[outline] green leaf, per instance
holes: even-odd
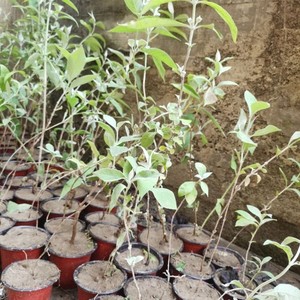
[[[112,117],[108,115],[103,115],[103,118],[106,122],[107,123],[112,127],[115,129],[117,128],[117,124],[115,119]]]
[[[236,222],[235,226],[238,227],[245,227],[249,225],[253,225],[256,226],[257,224],[257,220],[247,212],[242,210],[237,210],[236,212],[238,215],[238,220]]]
[[[262,136],[272,133],[277,132],[282,130],[277,127],[272,125],[269,125],[265,127],[265,128],[257,130],[252,136],[253,137]]]
[[[79,87],[85,84],[92,82],[93,80],[97,78],[97,75],[85,75],[76,79],[71,83],[70,87],[73,88]]]
[[[131,33],[143,31],[149,28],[162,27],[187,27],[187,25],[178,21],[166,18],[154,17],[148,16],[138,19],[138,20],[119,25],[110,30],[110,32],[123,33]]]
[[[289,141],[289,145],[290,144],[295,141],[300,140],[300,131],[295,131],[297,132],[294,132]]]
[[[111,146],[109,149],[110,152],[113,157],[116,157],[124,153],[128,152],[129,148],[124,146]]]
[[[64,198],[71,190],[76,188],[82,185],[83,184],[83,180],[79,177],[73,178],[75,177],[71,178],[64,184],[64,185],[60,195],[60,198]]]
[[[160,76],[164,81],[165,78],[165,69],[161,60],[157,59],[154,57],[152,57],[154,63]]]
[[[126,188],[127,187],[123,184],[119,183],[114,188],[112,192],[110,204],[109,202],[109,211],[110,211],[115,207],[116,207],[121,194]]]
[[[118,181],[122,179],[125,179],[125,177],[121,171],[109,168],[103,168],[99,170],[93,173],[95,174],[92,174],[105,182],[113,182]]]
[[[101,122],[99,122],[99,126],[105,130],[104,136],[104,140],[107,146],[113,146],[115,143],[115,134],[113,130],[108,124]]]
[[[169,55],[168,53],[158,48],[146,48],[142,50],[145,53],[156,59],[161,61],[168,66],[174,71],[177,71],[177,65]]]
[[[287,256],[289,262],[290,262],[293,256],[293,252],[291,248],[288,246],[283,244],[283,243],[281,244],[277,242],[269,240],[266,240],[263,245],[271,245],[275,246],[283,251],[284,251]]]
[[[148,192],[152,190],[153,188],[157,183],[157,179],[155,178],[140,178],[138,179],[137,180],[137,187],[139,194],[139,195],[141,198],[145,196]]]
[[[100,154],[95,144],[94,143],[94,142],[88,140],[87,142],[89,145],[92,151],[93,156],[97,158],[101,155]]]
[[[196,183],[192,181],[187,181],[183,183],[179,186],[178,191],[178,195],[179,197],[183,197],[189,194],[195,189]]]
[[[66,67],[67,77],[68,81],[70,82],[74,79],[80,75],[80,74],[84,69],[86,63],[86,59],[85,52],[83,46],[81,46],[79,47],[71,53],[67,59],[67,69]]]
[[[137,16],[141,13],[141,10],[143,6],[143,1],[141,0],[124,0],[125,3],[127,8],[134,14]]]
[[[250,212],[261,220],[262,219],[262,215],[260,210],[256,207],[252,205],[247,205],[247,208]]]
[[[252,141],[250,137],[243,132],[239,131],[238,133],[237,131],[237,136],[239,140],[248,145],[255,146],[256,148],[257,144],[256,143]]]
[[[254,115],[258,112],[266,109],[270,108],[270,104],[266,102],[262,101],[256,101],[255,103],[251,104],[251,114]]]
[[[208,197],[209,191],[208,185],[204,182],[202,181],[201,180],[200,185],[201,189],[204,194]]]
[[[71,0],[61,0],[62,2],[66,4],[75,11],[77,12],[78,15],[79,13],[79,12],[77,8]]]
[[[148,5],[145,5],[141,12],[142,15],[143,13],[143,15],[149,11],[150,9],[158,7],[161,5],[166,3],[178,1],[179,0],[151,0],[146,4]]]
[[[151,190],[159,204],[164,208],[168,209],[175,210],[177,209],[177,205],[176,200],[174,193],[170,190],[165,188],[153,188]]]
[[[213,2],[204,0],[205,1],[200,1],[200,3],[207,5],[213,8],[225,22],[228,26],[230,30],[233,41],[236,42],[237,38],[238,31],[237,27],[230,14],[223,8],[219,5]]]
[[[8,213],[16,212],[20,212],[25,211],[31,208],[32,206],[29,204],[18,204],[14,202],[10,201],[9,201],[6,208]]]
[[[155,132],[145,132],[142,136],[141,141],[141,145],[142,147],[147,149],[148,148],[153,144],[155,136]]]

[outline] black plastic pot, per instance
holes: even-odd
[[[162,255],[154,249],[150,247],[150,253],[148,253],[148,249],[147,245],[142,243],[135,242],[131,244],[132,248],[132,257],[140,256],[144,256],[143,260],[139,262],[134,265],[134,273],[136,276],[141,275],[151,275],[156,276],[158,272],[162,269],[164,262]],[[132,276],[132,272],[130,267],[126,260],[122,261],[120,260],[121,254],[126,254],[126,258],[130,257],[130,253],[128,247],[127,243],[121,246],[118,250],[115,256],[114,261],[115,265],[119,268],[124,270],[130,278]],[[155,260],[155,264],[158,263],[152,268],[150,265],[151,261]],[[149,259],[150,263],[146,266],[147,259]],[[147,257],[145,257],[146,253]]]

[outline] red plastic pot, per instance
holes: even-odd
[[[94,299],[98,295],[119,295],[127,279],[127,275],[123,270],[117,269],[109,262],[105,261],[92,261],[78,267],[74,273],[74,280],[77,285],[77,300],[87,300]],[[82,277],[89,276],[94,276],[95,273],[99,274],[99,280],[92,284],[87,286],[87,282],[82,283],[80,274],[81,272],[85,272],[86,275]],[[101,271],[107,272],[106,271],[110,267],[114,267],[115,271],[111,273],[110,278],[108,276],[104,280],[105,273],[101,273]],[[107,290],[105,281],[110,280],[115,286],[111,290]]]
[[[50,252],[49,260],[57,266],[61,272],[60,278],[59,281],[59,286],[64,289],[72,289],[76,287],[76,284],[73,278],[73,274],[76,268],[81,265],[85,263],[90,261],[92,253],[96,250],[96,245],[94,245],[94,246],[90,251],[78,256],[68,257],[62,255],[54,252],[53,249],[49,248],[49,254]]]
[[[30,226],[17,226],[19,227],[14,227],[9,230],[6,234],[11,234],[18,229],[24,230],[28,230],[32,231],[37,230],[44,233],[45,237],[44,241],[38,244],[33,245],[30,247],[14,247],[16,246],[9,247],[5,245],[2,243],[0,244],[1,262],[1,266],[2,270],[6,268],[9,265],[14,262],[26,259],[37,259],[42,255],[43,251],[43,249],[48,240],[49,236],[49,234],[44,230],[43,229]],[[21,236],[16,234],[16,239]]]
[[[41,211],[40,211],[35,208],[30,208],[30,211],[34,211],[35,215],[29,218],[29,215],[26,214],[25,216],[21,217],[21,214],[25,212],[13,212],[11,213],[7,212],[3,215],[10,218],[15,221],[15,225],[13,226],[37,226],[40,218],[42,217],[42,215]],[[30,214],[29,211],[28,214]]]
[[[108,260],[111,254],[115,248],[116,247],[116,243],[119,230],[120,230],[119,226],[114,225],[106,223],[94,223],[96,224],[91,224],[88,226],[88,230],[91,236],[96,243],[97,244],[97,248],[95,252],[94,252],[92,256],[92,260]],[[100,228],[103,232],[104,233],[101,233],[95,232]]]
[[[203,241],[199,241],[198,238],[196,242],[192,236],[188,237],[190,236],[184,233],[180,234],[182,230],[186,230],[190,231],[190,233],[194,231],[194,226],[189,224],[183,224],[185,225],[180,225],[176,226],[175,230],[175,234],[182,240],[184,244],[183,247],[183,252],[191,252],[195,253],[202,254],[203,250],[207,247],[210,235],[210,233],[204,230],[201,230],[200,234],[203,235]]]
[[[52,199],[53,195],[50,191],[46,190],[42,191],[39,189],[36,193],[36,195],[32,190],[32,188],[22,188],[15,191],[15,195],[14,198],[16,203],[21,204],[27,204],[35,206],[33,207],[38,207],[44,202],[48,199]]]
[[[8,266],[2,273],[1,279],[5,287],[7,297],[5,298],[8,300],[51,300],[52,287],[55,281],[57,281],[59,276],[59,270],[55,266],[51,266],[52,270],[54,270],[55,274],[49,274],[49,278],[43,282],[39,288],[24,287],[24,283],[19,285],[18,287],[16,283],[12,283],[9,277],[6,277],[6,274],[13,273],[8,275],[11,277],[14,275],[14,269],[20,262],[16,262]],[[45,267],[44,264],[52,264],[49,262],[40,260],[39,262],[41,265],[39,272],[43,272]],[[24,263],[30,263],[31,261],[35,262],[35,260],[25,260],[20,263],[26,262]],[[32,278],[26,278],[26,273],[23,272],[22,275],[27,280]],[[12,277],[16,277],[17,275]]]
[[[68,200],[56,198],[53,199],[44,201],[41,205],[41,209],[44,215],[44,219],[49,219],[63,217],[68,217],[74,214],[79,207],[79,202],[76,200],[72,200],[72,207],[68,207],[67,201],[68,202],[70,201],[69,200]]]

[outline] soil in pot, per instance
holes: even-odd
[[[33,207],[29,207],[28,209],[16,210],[4,213],[3,215],[10,218],[16,222],[15,226],[35,226],[38,224],[38,220],[42,217],[42,215],[41,211]]]
[[[178,300],[216,300],[220,299],[221,294],[212,286],[206,282],[205,281],[192,278],[185,276],[181,277],[179,277],[175,279],[173,283],[173,287],[174,291],[178,298]]]
[[[84,216],[85,221],[90,224],[95,223],[99,223],[104,222],[102,223],[107,223],[118,226],[120,225],[120,218],[114,214],[105,212],[106,211],[99,211],[95,212],[92,212]]]
[[[103,211],[108,211],[109,209],[109,200],[104,193],[98,193],[100,194],[92,195],[87,195],[87,197],[85,197],[85,203],[89,205],[85,208],[84,213],[87,214],[92,212]],[[115,208],[113,209],[112,209],[111,213],[116,213],[116,208]]]
[[[225,286],[233,280],[238,280],[242,282],[243,286],[252,290],[257,286],[256,282],[250,280],[246,275],[246,280],[244,283],[241,279],[241,275],[237,270],[230,267],[227,267],[223,268],[217,269],[213,277],[213,281],[216,288],[220,291],[223,296],[223,299],[228,300],[242,300],[246,299],[244,292],[242,290],[232,291],[232,289],[236,289],[237,287],[233,285]]]
[[[136,279],[139,289],[141,293],[141,300],[151,300],[156,299],[171,300],[175,300],[176,298],[173,292],[172,285],[166,280],[160,277],[154,276],[137,276]],[[126,283],[124,287],[124,292],[126,297],[130,299],[139,299],[139,294],[136,285],[131,277]]]
[[[43,248],[48,241],[50,235],[43,229],[31,226],[19,226],[11,228],[5,235],[1,236],[0,237],[1,265],[3,270],[7,265],[13,262],[25,259],[35,259],[40,257],[43,252]]]
[[[75,193],[71,195],[73,196],[68,195],[64,198],[68,197],[75,200],[79,201],[83,201],[87,195],[88,194],[86,190],[84,188],[78,187],[74,189],[72,189],[68,194]],[[53,192],[54,196],[59,197],[60,197],[61,193],[63,189],[64,188],[56,188],[58,189],[54,189]]]
[[[126,281],[127,277],[125,272],[115,267],[111,262],[105,261],[94,261],[84,264],[77,268],[74,274],[74,279],[77,285],[78,289],[78,300],[88,300],[98,295],[116,294],[121,291]]]
[[[197,279],[206,280],[210,280],[213,276],[215,270],[212,264],[208,265],[208,261],[203,261],[203,256],[195,253],[186,252],[183,252],[172,255],[170,263],[171,263],[173,275],[186,275],[193,278]]]
[[[59,284],[64,289],[68,289],[75,288],[76,285],[73,279],[73,274],[76,268],[80,265],[89,261],[91,257],[91,254],[96,250],[96,246],[89,236],[84,232],[77,232],[73,244],[71,241],[72,233],[70,232],[55,233],[50,239],[48,250],[50,254],[49,260],[57,265],[61,272]]]
[[[51,296],[52,287],[53,283],[57,281],[59,277],[59,271],[57,267],[53,264],[47,261],[43,260],[36,260],[28,259],[13,263],[10,265],[2,272],[1,279],[6,289],[7,297],[8,300],[22,299],[23,300],[50,300]]]
[[[111,225],[113,224],[103,223],[94,223],[96,224],[91,224],[89,225],[88,230],[90,234],[97,244],[97,250],[93,253],[92,258],[92,260],[105,260],[109,259],[110,255],[115,248],[116,247],[116,243],[121,231],[119,226]]]
[[[28,163],[24,163],[17,161],[9,161],[7,162],[2,162],[0,165],[0,169],[2,169],[3,173],[3,175],[10,176],[26,176],[28,173],[30,169],[31,165]]]
[[[241,269],[243,264],[244,264],[244,259],[238,252],[233,250],[229,248],[223,247],[220,246],[215,249],[214,245],[208,249],[205,250],[205,256],[210,259],[212,254],[213,256],[212,262],[216,268],[221,268],[229,266],[235,269]]]
[[[24,203],[32,205],[36,207],[39,207],[41,203],[47,200],[52,198],[53,196],[51,192],[47,190],[43,190],[39,188],[22,188],[15,191],[15,201],[19,204],[20,204]]]
[[[1,213],[6,209],[6,205],[5,201],[9,201],[13,199],[14,197],[14,191],[4,187],[0,187],[0,202],[1,200],[0,207],[0,213]]]
[[[15,225],[15,221],[14,221],[11,219],[4,216],[0,216],[0,235],[3,235],[4,234],[11,228]]]
[[[137,262],[133,266],[135,276],[136,275],[151,275],[155,276],[160,271],[163,266],[163,258],[159,252],[154,249],[150,247],[148,253],[148,249],[147,245],[140,243],[131,243],[131,247],[132,245],[131,254],[128,248],[128,244],[126,243],[119,248],[115,256],[114,261],[117,267],[124,270],[129,276],[132,276],[132,271],[127,259],[139,258]]]
[[[144,229],[141,233],[139,237],[139,239],[142,243],[147,244],[149,243],[149,245],[161,253],[164,257],[168,256],[169,252],[172,254],[179,252],[183,249],[183,244],[182,240],[178,238],[173,234],[171,234],[171,236],[169,231],[167,231],[167,240],[164,239],[163,234],[163,230],[161,226],[154,226],[156,227],[151,226],[148,230],[148,228]],[[149,234],[148,235],[148,231],[149,229]]]
[[[47,220],[44,224],[44,228],[51,234],[64,232],[68,232],[71,233],[73,229],[74,223],[74,219],[72,218],[56,217],[58,218],[54,218]],[[84,221],[80,220],[77,220],[76,226],[76,230],[78,231],[82,231],[85,229],[85,225]]]
[[[184,244],[183,252],[188,252],[199,253],[201,254],[202,252],[207,246],[210,239],[210,235],[209,232],[200,229],[198,228],[195,232],[194,225],[188,224],[184,224],[186,225],[177,225],[175,231],[177,236],[182,240],[183,240]]]
[[[41,209],[43,212],[45,217],[48,219],[59,217],[65,217],[74,214],[79,207],[79,202],[75,200],[71,200],[61,199],[55,198],[57,199],[48,200],[43,203],[42,202]]]
[[[29,177],[27,176],[14,176],[16,177],[7,178],[7,180],[5,182],[5,186],[13,190],[16,190],[20,188],[28,188],[32,187],[35,183],[35,181]]]

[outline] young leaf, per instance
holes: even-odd
[[[256,102],[251,104],[251,114],[254,115],[258,112],[266,109],[270,108],[270,104],[266,102],[262,101],[256,101]]]
[[[143,52],[160,61],[161,61],[168,66],[174,71],[177,71],[177,65],[169,55],[168,53],[158,48],[147,48],[143,49]]]
[[[114,187],[114,188],[112,192],[110,204],[109,202],[109,208],[110,212],[114,207],[116,207],[121,194],[124,189],[126,189],[126,186],[120,183]]]
[[[145,5],[141,12],[142,15],[143,13],[143,15],[149,11],[150,9],[158,7],[161,5],[166,3],[178,1],[179,0],[151,0],[149,1],[148,1],[147,5]]]
[[[196,183],[192,181],[187,181],[183,183],[182,183],[178,189],[178,195],[179,197],[183,197],[187,195],[192,192],[195,187]]]
[[[170,190],[165,188],[153,188],[151,190],[159,204],[164,208],[168,209],[175,210],[177,209],[177,205],[176,200],[174,193]]]
[[[61,198],[65,197],[71,190],[76,188],[83,184],[83,180],[79,177],[73,178],[75,177],[71,178],[64,184],[62,191],[60,195]]]
[[[291,137],[289,141],[289,145],[290,144],[295,141],[298,140],[300,140],[300,131],[298,131],[294,132],[294,133]]]
[[[80,75],[80,74],[84,69],[86,63],[86,59],[85,52],[83,46],[81,46],[79,47],[71,53],[67,59],[67,69],[66,67],[67,77],[68,81],[70,82],[74,79]]]
[[[79,13],[79,12],[77,8],[71,0],[60,0],[66,4],[75,11],[77,12],[78,15]]]
[[[72,88],[76,88],[88,83],[92,82],[95,78],[96,80],[97,75],[85,75],[83,76],[78,78],[73,81],[70,86]]]
[[[208,197],[209,191],[208,185],[204,182],[202,181],[201,180],[200,185],[201,189],[204,194]]]
[[[125,178],[122,172],[121,171],[109,168],[104,168],[99,170],[95,172],[94,172],[93,176],[95,176],[104,181],[105,182],[113,182],[118,181]]]
[[[6,208],[8,212],[18,212],[16,211],[20,212],[30,209],[32,206],[29,204],[18,204],[14,202],[10,201],[9,201]]]
[[[277,132],[282,130],[277,127],[272,125],[267,125],[265,128],[257,130],[252,136],[253,137],[262,136],[272,133]]]
[[[141,10],[143,6],[143,1],[141,0],[124,0],[125,3],[127,7],[134,15],[138,16],[141,12]]]
[[[200,3],[207,5],[213,8],[225,22],[228,26],[230,30],[233,41],[236,42],[237,38],[238,31],[237,27],[230,14],[223,8],[219,5],[215,3],[210,1],[204,0],[205,1],[200,1]]]
[[[148,16],[140,19],[123,24],[121,24],[117,26],[110,30],[110,32],[123,33],[131,33],[143,31],[149,28],[164,27],[187,27],[187,25],[178,21],[166,18]]]

